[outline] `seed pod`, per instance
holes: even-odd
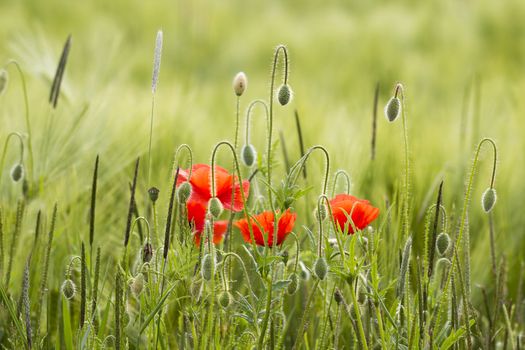
[[[436,241],[436,249],[439,255],[439,256],[444,257],[442,256],[446,255],[449,250],[450,246],[450,238],[448,234],[444,232],[442,232],[437,236]]]
[[[482,198],[482,206],[483,210],[487,213],[491,211],[493,208],[497,200],[497,196],[496,191],[494,188],[489,188],[483,193]]]
[[[399,115],[399,114],[401,107],[401,103],[398,97],[392,97],[388,102],[386,106],[385,107],[385,115],[388,121],[391,122],[395,121]]]
[[[66,299],[70,300],[75,297],[76,291],[76,287],[73,281],[72,280],[68,278],[63,283],[61,287],[61,291],[63,295]]]
[[[299,282],[298,277],[296,273],[292,273],[289,278],[290,282],[287,287],[287,293],[290,295],[294,295],[297,291],[299,286]]]
[[[155,187],[151,187],[148,191],[148,194],[150,199],[154,204],[157,200],[159,195],[159,189]]]
[[[279,103],[283,106],[287,105],[292,99],[293,97],[293,92],[288,84],[284,84],[279,88],[278,95],[278,99]]]
[[[192,191],[191,185],[188,181],[184,182],[179,186],[177,193],[178,197],[180,203],[186,203],[186,202],[190,196]]]
[[[229,306],[232,302],[233,297],[229,291],[224,291],[219,294],[218,299],[219,304],[225,309]]]
[[[1,96],[6,89],[7,89],[8,81],[8,74],[6,70],[5,69],[1,69],[0,72],[0,94]]]
[[[241,160],[247,167],[251,167],[254,164],[257,157],[257,153],[253,145],[250,144],[246,144],[242,147],[241,152]]]
[[[203,257],[202,262],[201,274],[204,280],[209,281],[211,280],[214,274],[215,267],[215,263],[213,258],[211,254],[208,253]]]
[[[241,96],[245,91],[247,87],[247,78],[244,72],[240,72],[234,77],[233,82],[233,89],[235,93],[237,96]]]
[[[324,280],[328,272],[328,265],[326,259],[323,257],[319,257],[321,258],[318,258],[314,265],[314,270],[316,277],[320,279],[320,280]]]
[[[147,242],[146,242],[143,247],[142,255],[143,261],[143,263],[148,263],[152,260],[153,254],[153,249],[151,243]]]
[[[11,177],[14,182],[18,182],[19,181],[23,178],[24,174],[24,169],[22,164],[18,163],[16,164],[15,164],[11,170]]]
[[[223,206],[221,202],[217,197],[214,197],[209,200],[208,206],[210,214],[215,218],[218,218],[221,214],[223,210]]]
[[[144,287],[144,275],[141,273],[139,273],[133,280],[133,281],[131,284],[130,288],[135,297],[139,297]]]

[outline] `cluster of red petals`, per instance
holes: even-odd
[[[177,187],[184,182],[188,181],[192,188],[192,192],[186,203],[188,217],[188,221],[192,223],[195,234],[195,242],[200,245],[200,238],[204,229],[205,219],[208,208],[208,203],[211,198],[211,166],[204,164],[193,164],[190,179],[188,170],[180,170],[177,182]],[[225,169],[219,166],[215,166],[215,190],[216,196],[221,202],[225,209],[237,212],[242,210],[244,206],[242,199],[241,190],[244,192],[244,198],[248,198],[250,185],[249,181],[242,181],[242,187],[237,177],[231,174]],[[214,221],[214,227],[213,242],[216,244],[221,242],[227,229],[227,221]],[[234,195],[232,199],[232,190],[234,190]]]
[[[270,211],[266,211],[247,219],[241,219],[234,224],[241,232],[245,241],[251,243],[250,226],[252,230],[254,239],[256,244],[261,246],[265,246],[265,241],[269,247],[273,245],[274,227],[274,214]],[[288,209],[278,218],[277,241],[277,245],[281,244],[289,233],[292,232],[297,215]]]
[[[366,200],[360,199],[354,196],[345,194],[337,194],[330,202],[333,218],[343,233],[346,227],[348,227],[348,234],[354,234],[354,225],[357,230],[362,230],[378,217],[379,213],[379,209],[373,206]],[[353,225],[349,222],[349,218],[351,218]]]

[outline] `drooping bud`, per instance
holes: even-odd
[[[6,89],[7,89],[8,79],[8,74],[6,70],[5,69],[1,69],[0,72],[0,94],[1,96]]]
[[[493,208],[497,200],[497,196],[496,191],[494,188],[489,188],[483,193],[482,198],[482,206],[483,210],[487,213],[491,211]]]
[[[311,275],[309,270],[306,267],[302,261],[299,264],[301,268],[300,275],[301,279],[305,280],[309,280]]]
[[[141,273],[139,273],[133,280],[130,287],[131,291],[134,295],[134,296],[138,298],[140,295],[144,287],[144,275]]]
[[[24,169],[22,164],[18,163],[16,164],[15,164],[11,170],[11,177],[14,182],[18,182],[19,181],[23,178],[24,174]]]
[[[448,234],[444,232],[442,232],[437,236],[436,241],[436,249],[440,257],[446,255],[449,250],[450,246],[450,238]]]
[[[180,203],[186,203],[191,194],[192,189],[190,183],[186,181],[187,182],[183,182],[179,187],[177,192],[178,198]]]
[[[203,257],[202,262],[201,274],[204,280],[208,281],[212,279],[213,275],[214,275],[215,265],[214,259],[212,255],[208,253]]]
[[[298,277],[296,273],[292,273],[289,278],[290,282],[287,287],[287,293],[290,295],[294,295],[297,291],[299,286],[299,282]]]
[[[229,306],[232,302],[233,297],[229,291],[224,291],[219,294],[218,299],[219,304],[225,309]]]
[[[153,254],[153,249],[151,243],[147,242],[146,242],[143,247],[142,255],[143,263],[148,263],[152,260]]]
[[[247,78],[244,72],[240,72],[238,73],[237,73],[233,80],[233,89],[235,93],[237,96],[241,96],[245,91],[247,87]]]
[[[209,200],[208,206],[210,214],[215,218],[218,218],[221,214],[223,210],[223,206],[221,202],[217,197],[214,197]]]
[[[287,209],[291,207],[295,200],[293,197],[287,197],[284,201],[284,208]]]
[[[314,266],[314,270],[316,277],[320,279],[320,280],[324,280],[328,272],[328,265],[326,259],[323,257],[319,257],[315,263]]]
[[[68,278],[63,283],[61,287],[61,291],[63,295],[66,299],[70,300],[75,297],[76,291],[76,287],[73,281],[72,280]]]
[[[341,292],[337,287],[334,293],[334,300],[335,300],[337,304],[341,304],[344,300],[344,298]]]
[[[385,107],[385,115],[388,121],[391,122],[395,121],[399,115],[399,114],[401,107],[401,103],[399,98],[397,97],[392,97],[388,102],[386,106]]]
[[[248,167],[250,167],[254,164],[257,157],[257,153],[253,145],[249,144],[246,144],[242,147],[241,152],[241,161]]]
[[[286,267],[288,261],[289,255],[288,251],[287,250],[283,250],[285,251],[282,251],[281,256],[283,262]]]
[[[155,187],[151,187],[148,191],[148,193],[150,200],[154,203],[158,200],[159,192],[160,192],[159,189]]]
[[[327,215],[327,209],[325,204],[322,204],[315,209],[314,212],[315,219],[322,221],[323,221],[326,219]]]
[[[293,97],[293,92],[288,84],[284,84],[279,88],[278,95],[278,99],[279,103],[283,106],[287,105],[292,99]]]

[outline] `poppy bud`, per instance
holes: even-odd
[[[0,95],[7,89],[8,79],[8,74],[6,70],[5,69],[1,69],[0,72]]]
[[[66,299],[70,300],[75,297],[76,291],[76,287],[73,281],[72,280],[68,278],[63,283],[61,287],[61,291],[63,295]]]
[[[290,275],[290,279],[289,277],[290,282],[287,287],[287,292],[289,295],[293,295],[297,292],[299,285],[298,277],[296,273],[294,273]]]
[[[326,259],[323,257],[319,257],[315,263],[314,266],[314,270],[316,277],[320,279],[320,280],[324,280],[328,272],[328,265]]]
[[[242,147],[241,152],[241,160],[247,167],[251,167],[254,163],[257,157],[257,154],[255,149],[253,145],[249,144],[245,145]]]
[[[18,182],[19,180],[23,178],[24,174],[24,169],[22,164],[18,163],[16,164],[15,164],[11,170],[11,177],[14,182]]]
[[[142,255],[143,261],[143,263],[148,263],[152,260],[153,254],[153,249],[151,243],[148,242],[144,244]]]
[[[287,261],[288,263],[289,254],[287,250],[285,250],[281,253],[281,257],[284,264],[286,267]]]
[[[439,256],[443,256],[449,251],[450,245],[450,238],[448,234],[444,232],[442,232],[437,236],[436,243],[436,249],[439,255]]]
[[[487,213],[491,211],[494,206],[496,202],[497,198],[496,190],[493,188],[489,188],[483,193],[482,198],[482,206],[483,210]]]
[[[223,210],[223,206],[221,202],[217,197],[214,197],[210,199],[208,205],[210,214],[215,218],[218,218],[221,214]]]
[[[133,280],[130,287],[131,291],[135,297],[139,297],[143,289],[144,285],[144,275],[141,273],[139,273]]]
[[[438,268],[443,268],[451,266],[452,264],[450,260],[446,258],[439,258],[436,264]]]
[[[159,194],[159,189],[155,187],[151,187],[148,191],[149,196],[150,200],[154,203],[157,201]]]
[[[208,281],[211,280],[214,274],[215,264],[214,260],[211,254],[208,253],[203,257],[202,262],[201,274],[204,280]]]
[[[316,207],[315,211],[314,209],[314,214],[315,218],[321,221],[323,221],[326,219],[327,215],[327,209],[325,204],[321,204],[320,206]]]
[[[190,183],[186,181],[187,182],[183,182],[179,187],[177,192],[178,198],[180,203],[186,203],[191,194],[192,189]]]
[[[284,84],[279,88],[278,95],[278,99],[279,103],[283,106],[287,105],[291,100],[293,96],[293,92],[288,84]]]
[[[344,302],[344,298],[341,292],[337,287],[334,293],[334,300],[335,300],[337,304],[342,304],[340,303]]]
[[[303,262],[301,262],[299,263],[301,268],[300,275],[301,279],[306,280],[306,281],[310,279],[310,272],[306,267]]]
[[[219,294],[218,299],[219,304],[225,309],[229,306],[232,302],[233,297],[229,291],[223,291],[223,292]]]
[[[247,87],[247,78],[244,72],[240,72],[234,77],[233,82],[233,89],[235,93],[237,96],[241,96],[243,94]]]
[[[401,103],[398,97],[392,97],[388,102],[386,106],[385,107],[385,115],[389,122],[392,122],[396,120],[399,115],[399,114],[401,107]]]

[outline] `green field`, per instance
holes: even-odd
[[[525,191],[525,139],[525,73],[525,4],[521,1],[323,1],[252,2],[242,1],[105,1],[79,2],[2,0],[0,10],[0,348],[85,349],[287,348],[322,349],[518,349],[524,347],[524,305]],[[179,191],[171,188],[179,166],[179,186],[190,164],[211,164],[214,146],[227,139],[239,158],[238,170],[226,143],[220,146],[215,163],[251,182],[248,196],[230,219],[230,195],[217,195],[225,209],[218,218],[207,216],[210,224],[289,209],[298,218],[283,243],[258,246],[246,241],[234,223],[220,243],[194,244],[195,225]],[[378,217],[360,228],[352,210],[346,229],[336,226],[320,194],[330,199],[346,191],[380,209]],[[260,102],[253,110],[249,140],[258,153],[253,167],[241,163],[248,105],[259,98],[271,112],[271,130]],[[152,74],[157,31],[164,33],[157,89],[152,95]],[[289,57],[287,82],[293,91],[293,99],[283,107],[277,97],[284,78],[283,52]],[[398,98],[403,107],[394,122],[386,120],[384,110],[398,85]],[[488,213],[482,207],[482,195],[493,183],[498,201]],[[238,98],[231,82],[241,70],[248,77],[247,90]],[[438,252],[432,243],[442,231],[451,239],[447,250]],[[65,65],[58,64],[68,36],[72,36]],[[153,260],[144,264],[144,244],[152,244]],[[158,201],[151,202],[149,188],[159,188]],[[318,204],[327,217],[320,224],[315,208]],[[131,190],[137,158],[139,162],[135,191]],[[192,183],[191,202],[202,189]],[[344,170],[351,184],[348,190],[340,173]],[[64,67],[62,79],[57,79],[57,67]],[[277,74],[271,91],[272,68]],[[56,91],[56,108],[49,100]],[[436,201],[444,208],[436,215]],[[165,246],[165,231],[171,239]]]

